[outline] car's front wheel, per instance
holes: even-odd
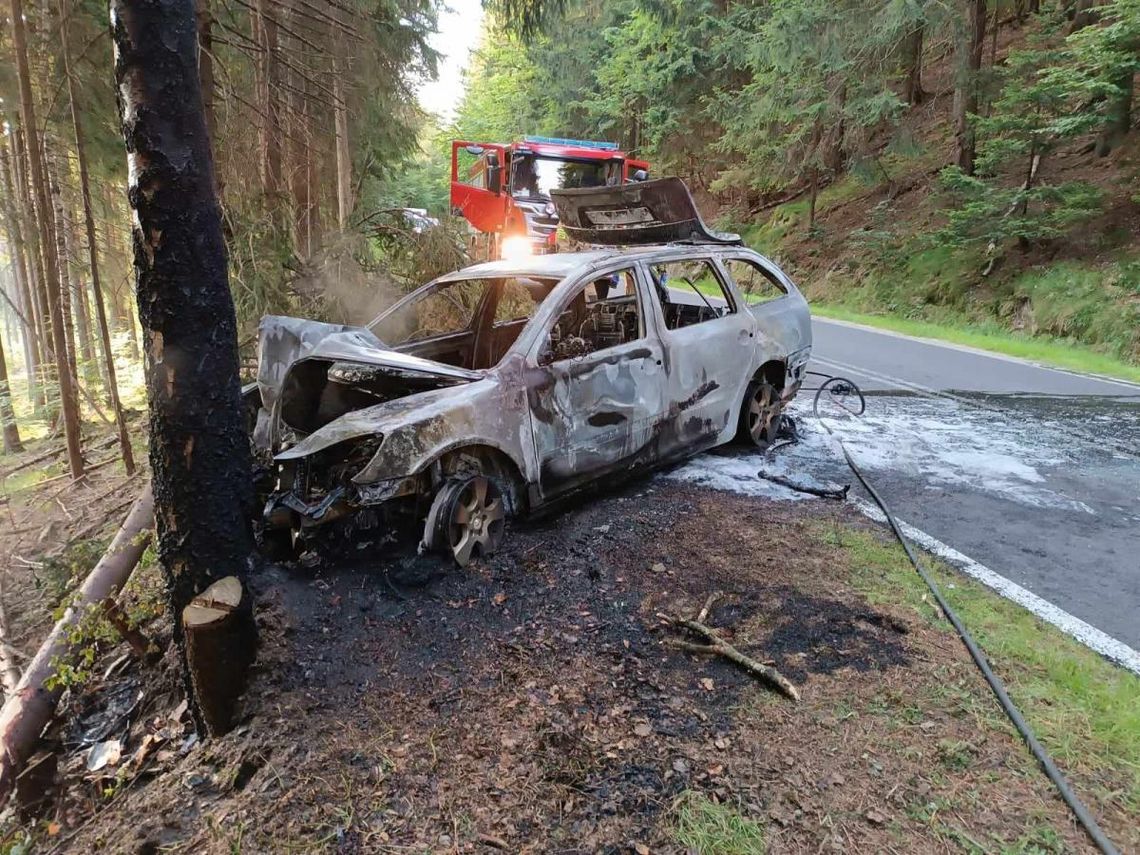
[[[433,501],[425,528],[425,544],[428,548],[450,554],[459,566],[466,566],[475,556],[489,556],[497,550],[503,539],[506,519],[506,505],[501,491],[492,478],[480,474],[461,477],[452,477],[443,483]]]
[[[783,401],[779,389],[766,379],[758,379],[752,381],[747,388],[741,411],[737,438],[758,448],[765,449],[775,441],[783,422]]]

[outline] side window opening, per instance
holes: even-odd
[[[637,294],[634,268],[628,268],[602,275],[584,284],[565,307],[550,330],[546,360],[553,362],[583,357],[596,352],[638,340],[644,335],[644,324]]]
[[[727,259],[725,265],[741,293],[746,304],[755,305],[769,302],[781,298],[787,293],[784,287],[769,270],[756,262],[748,259]]]
[[[736,312],[733,304],[710,260],[706,259],[686,259],[682,260],[661,262],[650,265],[650,272],[656,292],[661,303],[667,329],[673,330],[716,319]]]

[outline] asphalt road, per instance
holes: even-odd
[[[968,348],[922,340],[845,323],[815,319],[812,370],[849,377],[869,393],[867,413],[863,420],[836,420],[837,429],[898,517],[1131,647],[1140,649],[1140,385],[1048,368]],[[818,441],[802,442],[789,459],[788,469],[807,468],[815,478],[852,481],[831,448],[809,427],[811,393],[805,393],[794,405],[806,433]]]

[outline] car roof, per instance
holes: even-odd
[[[613,259],[626,259],[633,261],[667,252],[681,252],[698,256],[717,254],[726,249],[738,252],[746,248],[739,246],[720,246],[713,244],[691,244],[680,243],[627,247],[618,247],[536,255],[521,259],[488,261],[469,266],[448,275],[444,279],[454,279],[516,275],[563,278],[582,269]]]

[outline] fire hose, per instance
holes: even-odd
[[[849,379],[813,372],[807,373],[825,378],[815,392],[811,409],[817,421],[837,444],[848,466],[883,514],[914,568],[930,591],[941,610],[954,628],[1009,719],[1080,824],[1101,852],[1107,855],[1120,855],[1118,851],[1099,826],[1095,819],[1071,788],[1066,779],[1010,697],[1002,681],[993,671],[987,658],[943,595],[937,584],[920,563],[913,548],[901,530],[899,524],[883,499],[856,464],[842,439],[831,428],[820,413],[820,402],[826,392],[838,408],[851,416],[859,417],[866,410],[866,399],[857,385]],[[843,400],[854,395],[859,403],[850,406]]]

